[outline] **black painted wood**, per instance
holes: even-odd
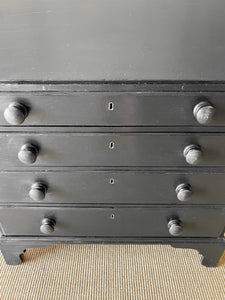
[[[2,237],[0,240],[0,248],[7,264],[12,265],[17,265],[22,263],[23,256],[25,249],[30,248],[50,247],[51,245],[56,244],[62,243],[67,244],[75,244],[73,243],[82,244],[86,243],[115,244],[158,244],[162,245],[169,244],[176,248],[185,248],[196,249],[201,256],[201,262],[203,266],[208,267],[216,267],[225,249],[225,242],[223,238],[154,238],[126,238],[121,238],[117,237],[111,238],[83,237],[81,238],[73,237],[19,237],[11,236],[13,237]]]
[[[1,93],[0,98],[0,125],[10,125],[4,118],[4,112],[11,103],[17,103],[24,104],[28,109],[28,114],[25,120],[20,126],[119,126],[195,126],[200,127],[201,125],[196,120],[193,114],[193,109],[196,104],[202,101],[208,101],[216,108],[216,113],[211,122],[205,125],[216,126],[225,126],[225,115],[224,92],[211,93],[209,92],[191,92],[187,93],[183,92],[130,92],[126,92],[93,92],[55,93],[46,92],[38,93]]]
[[[224,159],[223,94],[225,89],[224,82],[147,82],[34,82],[6,83],[0,85],[1,113],[0,119],[1,143],[0,153],[2,158],[0,180],[1,197],[0,226],[3,235],[0,239],[0,247],[8,264],[17,264],[21,262],[20,255],[27,247],[48,246],[54,243],[79,243],[90,242],[113,243],[157,243],[196,249],[206,257],[201,262],[207,266],[215,266],[223,252],[225,243],[224,236],[224,204],[223,195]],[[30,113],[22,126],[9,126],[2,118],[4,109],[11,102],[21,98],[30,109]],[[202,98],[210,100],[218,109],[214,119],[210,125],[200,127],[192,115],[193,106]],[[94,98],[101,94],[101,100],[93,100],[95,108],[101,115],[90,109],[88,115],[96,121],[92,125],[83,113],[84,123],[80,123],[82,114],[77,115],[80,121],[70,121],[63,117],[63,121],[57,121],[67,112],[62,109],[62,103],[67,102],[70,112],[77,102],[83,110],[89,101],[86,93]],[[114,108],[123,103],[136,105],[137,119],[128,114],[128,122],[124,123],[125,108],[120,107],[120,112],[112,117],[104,116],[104,109],[108,109],[108,95],[123,97],[129,95],[129,99],[113,99]],[[37,160],[33,165],[25,166],[18,161],[17,154],[23,144],[29,142],[33,143],[40,149]],[[198,166],[190,167],[186,164],[182,149],[190,143],[196,143],[202,147],[203,157]],[[43,202],[35,202],[28,197],[30,186],[36,179],[49,184],[49,189]],[[180,203],[176,198],[175,187],[185,180],[190,182],[194,190],[189,203]],[[184,236],[175,238],[169,237],[167,222],[171,218],[181,218]],[[56,218],[55,232],[45,237],[40,231],[43,218]],[[173,118],[163,110],[164,96],[172,103],[176,103],[174,113],[178,109],[183,117]],[[142,107],[147,102],[146,111],[153,107],[151,118],[154,123],[148,123],[148,115]],[[37,105],[41,103],[49,109],[54,101],[53,110],[45,109],[38,111]],[[150,98],[152,94],[157,95],[157,100]],[[139,105],[144,98],[149,100]],[[155,111],[161,112],[157,118]],[[114,184],[109,183],[113,177]],[[110,150],[109,145],[114,142]]]
[[[183,152],[186,147],[191,144],[195,144],[201,147],[203,154],[202,158],[198,166],[225,167],[225,154],[224,150],[225,144],[225,134],[210,134],[184,133],[180,134],[170,133],[142,133],[138,134],[134,133],[104,133],[100,134],[90,133],[86,134],[70,133],[60,133],[44,134],[34,133],[30,134],[21,132],[22,133],[0,133],[0,142],[2,146],[0,149],[0,155],[2,159],[0,168],[5,171],[8,168],[25,166],[18,158],[18,153],[23,145],[29,143],[37,146],[39,149],[37,160],[31,166],[48,167],[54,166],[65,167],[95,167],[99,166],[104,167],[139,167],[163,167],[185,167],[189,166],[184,157]]]
[[[0,91],[4,93],[8,92],[12,93],[17,92],[22,93],[26,92],[51,93],[52,96],[55,93],[65,94],[73,92],[119,92],[136,93],[145,92],[149,93],[164,92],[176,92],[174,93],[182,92],[194,92],[198,94],[205,92],[214,92],[216,93],[225,91],[225,80],[209,80],[211,81],[203,80],[166,80],[128,80],[124,81],[118,80],[107,80],[101,81],[85,80],[87,81],[71,80],[58,81],[54,80],[20,80],[12,81],[0,80]]]
[[[189,248],[197,250],[198,252],[201,256],[201,262],[203,266],[210,267],[216,267],[219,262],[222,255],[225,250],[225,246],[223,242],[223,244],[217,244],[216,242],[207,244],[202,244],[200,240],[198,245],[197,243],[189,244],[183,243],[179,244],[179,240],[178,243],[176,243],[172,244],[173,247],[178,248]]]
[[[19,0],[9,0],[1,6],[0,33],[0,39],[2,46],[0,50],[0,80],[6,81],[13,80],[122,80],[200,80],[224,80],[225,74],[225,66],[224,51],[225,45],[224,32],[225,24],[224,17],[225,3],[220,0],[200,0],[196,1],[174,0],[168,5],[164,0],[141,1],[127,0],[110,2],[103,0],[85,3],[81,0],[54,0]]]
[[[225,219],[224,211],[218,208],[187,207],[183,208],[175,206],[161,206],[142,207],[138,206],[130,207],[79,207],[75,208],[69,207],[34,207],[28,207],[0,207],[0,213],[1,227],[4,235],[7,236],[15,235],[20,236],[26,235],[31,236],[41,236],[40,228],[43,219],[47,218],[55,221],[55,231],[50,235],[57,236],[77,236],[124,237],[166,237],[170,236],[168,229],[168,221],[175,218],[181,221],[183,231],[182,235],[185,237],[219,237],[223,234]]]
[[[115,169],[106,171],[94,170],[79,171],[75,169],[63,171],[62,170],[54,171],[50,170],[47,172],[34,171],[14,172],[0,172],[0,202],[5,205],[12,204],[21,204],[45,206],[51,203],[58,204],[80,205],[85,204],[166,204],[190,205],[205,204],[213,204],[224,205],[225,184],[225,174],[221,172],[209,172],[204,169],[199,171],[194,170],[184,171],[149,170],[145,171],[135,170],[120,171]],[[38,182],[43,183],[47,186],[45,198],[39,201],[35,201],[29,197],[29,193],[33,184]],[[176,187],[183,183],[189,184],[192,192],[191,196],[184,202],[179,201],[175,191]]]

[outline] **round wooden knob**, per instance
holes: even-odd
[[[45,218],[44,220],[43,218],[40,228],[41,233],[46,234],[50,234],[54,232],[54,228],[56,223],[55,220],[49,218]]]
[[[31,187],[30,192],[29,190],[29,194],[30,198],[36,201],[40,201],[44,199],[47,191],[47,186],[44,184],[39,182],[35,182]]]
[[[23,145],[20,150],[18,154],[18,158],[22,163],[27,164],[32,164],[36,161],[38,154],[39,150],[36,145],[30,144],[29,143],[24,145]]]
[[[192,194],[191,186],[189,184],[183,183],[181,184],[179,184],[176,188],[177,199],[180,201],[187,201]]]
[[[181,235],[183,230],[182,229],[181,222],[177,219],[172,219],[168,222],[168,226],[169,232],[172,236],[177,236]]]
[[[198,122],[199,123],[203,125],[206,124],[211,121],[215,113],[215,108],[213,105],[206,101],[203,101],[199,103],[194,107],[193,112],[194,116]]]
[[[13,102],[9,104],[9,106],[5,109],[4,113],[4,117],[7,122],[12,125],[19,125],[24,122],[24,121],[28,114],[28,110],[25,105],[15,102]]]
[[[198,164],[203,154],[201,150],[200,146],[192,144],[188,146],[184,149],[183,154],[185,158],[187,163],[191,165],[195,165]]]

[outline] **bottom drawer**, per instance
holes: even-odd
[[[72,236],[83,237],[87,236],[96,237],[98,236],[105,237],[165,237],[173,235],[180,235],[190,237],[216,237],[222,235],[225,227],[225,214],[224,210],[217,208],[188,207],[180,208],[178,206],[168,207],[153,206],[149,207],[127,207],[111,208],[107,207],[89,208],[81,207],[77,208],[65,207],[48,207],[44,208],[32,207],[0,207],[0,227],[3,235],[21,236],[50,234],[54,236]]]

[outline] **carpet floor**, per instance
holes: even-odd
[[[24,264],[17,266],[10,266],[6,265],[0,253],[0,300],[23,300],[30,299],[34,300],[55,299],[92,300],[126,300],[177,299],[181,300],[190,299],[199,300],[203,299],[220,300],[225,300],[225,252],[217,268],[206,268],[201,266],[199,256],[195,250],[183,249],[175,249],[169,246],[150,245],[56,245],[49,248],[39,249],[28,249],[24,256]]]

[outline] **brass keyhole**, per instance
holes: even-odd
[[[108,105],[108,109],[109,111],[113,111],[114,109],[114,103],[113,102],[109,102]]]
[[[114,149],[115,145],[114,142],[110,142],[109,144],[109,148],[112,149]]]
[[[115,182],[114,178],[110,178],[110,184],[114,184]]]

